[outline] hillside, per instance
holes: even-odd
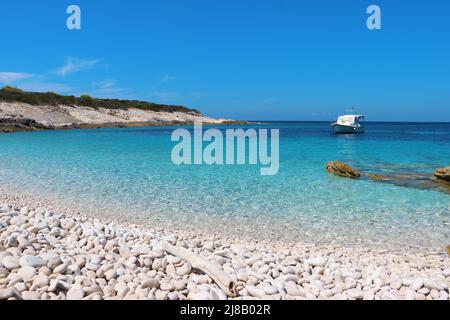
[[[158,104],[144,101],[111,99],[99,99],[87,96],[76,97],[59,95],[51,92],[46,93],[30,92],[25,92],[15,88],[5,87],[0,90],[0,132],[26,131],[48,129],[84,128],[103,127],[143,126],[185,124],[201,121],[205,123],[218,124],[229,123],[234,121],[223,119],[215,119],[204,116],[197,110],[179,106]]]
[[[100,99],[91,97],[87,95],[83,95],[79,97],[61,95],[51,92],[42,93],[38,92],[26,92],[16,88],[7,86],[0,89],[0,102],[18,102],[38,106],[42,105],[55,106],[59,105],[87,107],[94,108],[117,109],[128,109],[132,108],[142,110],[148,110],[158,112],[179,112],[194,113],[201,114],[198,110],[186,108],[182,106],[157,104],[150,102],[131,100],[109,99]]]

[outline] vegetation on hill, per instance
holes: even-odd
[[[65,96],[57,94],[53,92],[39,93],[41,92],[26,92],[14,87],[6,86],[0,89],[0,102],[18,102],[25,103],[37,106],[44,105],[60,105],[77,106],[97,108],[116,109],[128,109],[132,108],[144,110],[149,110],[157,112],[180,112],[201,114],[197,109],[190,109],[182,106],[158,104],[154,103],[134,100],[102,99],[94,98],[87,95],[83,95],[79,97],[71,96]]]

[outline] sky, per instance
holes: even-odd
[[[253,120],[332,120],[353,106],[370,121],[450,121],[450,0],[370,0],[318,0],[314,1],[284,0],[138,0],[118,1],[96,0],[16,0],[0,2],[0,28],[2,32],[0,52],[0,86],[10,85],[31,91],[49,91],[75,95],[88,94],[96,97],[134,99],[196,108],[209,116]],[[373,3],[381,8],[381,30],[369,30],[366,25],[367,9]],[[66,25],[68,5],[77,4],[81,10],[81,30],[69,30]]]

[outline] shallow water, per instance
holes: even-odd
[[[204,165],[176,166],[171,163],[171,148],[176,144],[170,141],[170,135],[174,127],[155,127],[35,132],[0,135],[0,182],[46,198],[54,199],[98,213],[124,217],[130,221],[146,221],[163,226],[175,225],[184,228],[201,230],[206,229],[218,234],[222,233],[249,234],[255,237],[311,241],[319,243],[337,243],[395,247],[442,247],[449,244],[450,232],[450,195],[432,190],[422,190],[363,180],[352,180],[335,177],[326,173],[323,166],[327,160],[344,160],[360,170],[375,173],[432,173],[435,168],[450,164],[450,124],[367,123],[367,133],[359,135],[331,135],[328,123],[279,122],[252,126],[256,128],[280,128],[280,170],[277,176],[260,176],[259,166],[210,166]]]

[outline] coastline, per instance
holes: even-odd
[[[222,118],[218,119],[209,117],[202,114],[198,111],[189,109],[173,110],[165,110],[162,107],[159,111],[139,109],[131,107],[122,109],[98,108],[84,106],[60,105],[35,105],[19,102],[6,102],[0,100],[0,133],[11,133],[23,131],[80,129],[136,127],[151,126],[163,126],[186,125],[193,124],[196,120],[206,124],[224,125],[229,124],[247,124],[248,122]]]
[[[127,223],[107,217],[98,217],[67,211],[63,213],[23,199],[9,200],[0,193],[0,222],[2,229],[0,236],[0,299],[109,299],[230,299],[211,278],[181,259],[167,253],[161,246],[165,243],[187,248],[215,264],[236,283],[237,299],[414,299],[422,300],[449,299],[450,271],[450,258],[443,253],[408,252],[396,253],[383,249],[359,248],[336,245],[317,245],[300,241],[292,243],[248,239],[234,236],[226,237],[198,232]],[[36,265],[29,266],[27,261],[41,261]]]
[[[142,122],[117,122],[97,124],[84,123],[56,126],[47,126],[33,121],[29,119],[0,119],[0,133],[6,133],[29,132],[50,130],[54,131],[59,130],[90,129],[115,128],[148,127],[176,126],[185,125],[193,125],[195,121],[176,121],[156,122],[152,121]],[[224,120],[220,122],[202,122],[203,125],[216,125],[220,126],[233,125],[246,125],[252,122],[237,120]]]
[[[126,211],[109,208],[100,208],[77,200],[65,198],[55,195],[45,194],[19,186],[3,183],[0,187],[0,202],[18,206],[43,207],[59,213],[91,219],[101,218],[107,221],[114,221],[122,225],[128,225],[130,220],[136,225],[157,231],[167,230],[171,233],[188,233],[193,236],[199,236],[206,235],[211,238],[218,238],[232,240],[237,238],[244,242],[257,242],[270,247],[274,242],[279,246],[292,246],[299,242],[309,247],[318,247],[330,245],[342,247],[348,250],[369,250],[375,252],[389,252],[401,255],[405,252],[416,253],[427,255],[439,255],[444,253],[447,243],[442,241],[424,244],[405,242],[405,238],[393,239],[391,234],[380,241],[376,239],[377,235],[369,235],[364,233],[350,233],[344,229],[338,229],[333,232],[323,228],[313,229],[314,223],[308,227],[296,225],[295,220],[278,220],[273,218],[255,221],[256,217],[252,216],[244,217],[233,216],[201,215],[200,217],[179,213],[175,215],[170,212],[147,212],[141,213],[132,209]]]

